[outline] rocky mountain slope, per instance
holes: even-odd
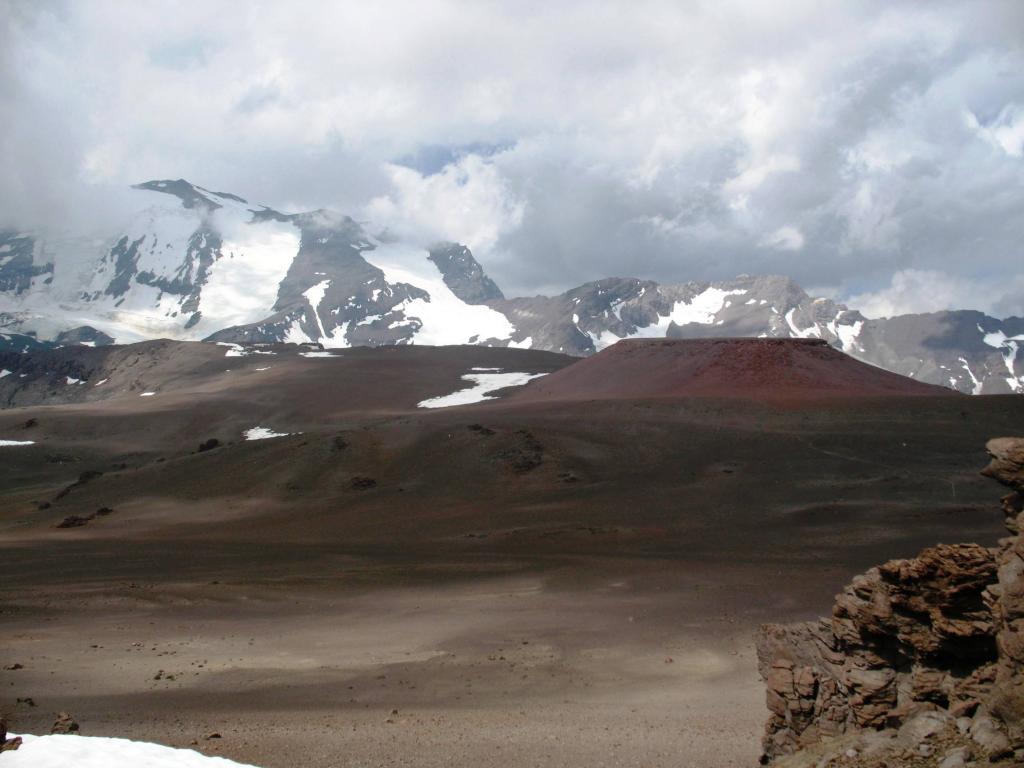
[[[1024,544],[1020,535],[1024,517],[1024,439],[1000,438],[987,445],[992,461],[983,473],[1013,489],[1002,501],[1007,527],[1014,535],[993,549],[974,544],[940,545],[924,550],[915,558],[891,561],[855,578],[835,600],[831,618],[791,625],[764,625],[757,640],[760,671],[767,684],[767,703],[771,714],[766,725],[763,762],[789,767],[841,764],[856,766],[940,765],[944,768],[962,768],[974,759],[1018,765],[1024,761],[1024,648],[1021,617],[1024,613]]]
[[[922,381],[976,394],[1024,392],[1024,361],[1017,358],[1024,339],[1024,318],[997,319],[972,310],[872,319],[831,300],[811,297],[788,277],[744,275],[729,281],[667,285],[636,279],[614,278],[588,283],[554,297],[506,298],[464,245],[445,243],[426,249],[399,242],[347,217],[327,211],[284,213],[226,192],[214,192],[180,179],[151,181],[138,185],[139,210],[120,232],[107,239],[59,238],[24,232],[0,232],[0,347],[27,348],[38,342],[102,344],[113,340],[122,343],[160,337],[237,342],[314,342],[329,348],[402,344],[472,344],[533,348],[586,357],[624,338],[692,338],[738,336],[820,339],[861,360]]]

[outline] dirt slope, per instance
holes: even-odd
[[[581,400],[704,397],[736,398],[752,400],[797,401],[868,397],[955,396],[955,391],[928,385],[860,362],[817,339],[733,339],[667,340],[632,340],[620,342],[593,356],[534,383],[512,398],[521,402]]]

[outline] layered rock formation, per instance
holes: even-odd
[[[1018,764],[1024,760],[1024,543],[1020,536],[1024,495],[1024,439],[1002,438],[988,442],[992,462],[983,472],[1013,489],[1002,501],[1012,536],[991,549],[974,544],[939,545],[925,550],[913,559],[891,561],[855,578],[836,599],[831,618],[792,625],[764,625],[757,640],[760,671],[767,684],[767,703],[770,713],[764,738],[762,762],[789,766],[842,764],[937,765],[954,768],[975,757]]]
[[[1024,540],[1021,536],[1021,530],[1024,525],[1024,439],[1002,438],[990,441],[987,447],[993,459],[982,473],[1013,489],[1001,501],[1007,521],[1007,526],[1015,535],[1005,542],[998,555],[998,583],[988,589],[993,597],[993,617],[998,653],[995,683],[990,692],[987,701],[993,713],[1006,725],[1010,739],[1016,745],[1024,744]]]

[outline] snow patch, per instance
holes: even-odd
[[[225,353],[225,357],[244,357],[252,355],[274,355],[277,353],[267,350],[261,350],[250,348],[248,349],[239,344],[224,342],[217,342],[218,345],[230,347]]]
[[[248,441],[275,438],[288,436],[293,433],[279,433],[265,427],[258,426],[242,432],[244,439]]]
[[[67,376],[66,381],[67,385],[75,385],[84,383],[83,380]]]
[[[277,298],[278,286],[285,276],[300,247],[300,236],[292,225],[278,222],[259,222],[228,226],[220,251],[222,255],[210,268],[207,283],[203,286],[199,306],[201,320],[188,334],[193,338],[202,338],[219,329],[261,321],[271,314]],[[221,219],[226,215],[219,211]]]
[[[336,358],[340,359],[340,356],[336,355],[329,351],[323,350],[325,351],[311,351],[298,353],[300,356],[308,358]]]
[[[319,307],[330,285],[331,280],[323,280],[306,290],[303,294],[312,309],[314,318],[320,333],[320,339],[327,339],[331,338],[326,331],[323,325],[319,312]]]
[[[381,243],[373,250],[361,254],[368,262],[382,270],[388,283],[407,283],[428,292],[429,299],[415,299],[403,302],[394,308],[403,312],[406,318],[419,320],[421,326],[414,336],[413,343],[438,346],[470,343],[470,339],[477,335],[480,339],[509,339],[516,329],[505,315],[484,305],[468,305],[454,295],[445,283],[436,265],[428,259],[426,251],[398,243]]]
[[[461,379],[473,383],[472,387],[466,388],[447,395],[428,399],[418,403],[419,408],[441,408],[469,404],[498,398],[487,396],[492,392],[508,387],[526,385],[529,381],[547,374],[534,374],[519,372],[509,373],[473,373],[462,375]]]
[[[715,316],[723,309],[726,298],[735,295],[746,295],[747,289],[726,290],[710,287],[701,293],[696,295],[688,302],[676,302],[669,317],[671,321],[678,325],[683,325],[691,323],[706,324],[712,324],[715,320]]]
[[[1019,342],[1024,342],[1024,334],[1011,337],[1007,337],[1004,332],[998,331],[987,333],[978,325],[978,330],[983,333],[983,341],[987,345],[1000,350],[1007,369],[1010,375],[1005,379],[1011,390],[1018,393],[1024,390],[1024,375],[1018,376],[1015,369],[1017,355],[1020,348]]]
[[[34,444],[34,441],[24,441],[4,440],[0,440],[0,447],[25,446]],[[5,762],[6,765],[6,759]]]
[[[688,300],[676,302],[668,315],[663,316],[659,315],[657,321],[647,326],[637,327],[634,332],[621,336],[609,330],[602,331],[598,334],[588,333],[596,350],[600,351],[624,338],[632,339],[639,338],[664,338],[671,324],[684,325],[693,323],[706,325],[721,324],[716,319],[716,315],[723,309],[728,296],[738,296],[747,294],[747,289],[726,290],[710,287]],[[574,323],[579,321],[574,314]]]
[[[4,378],[12,373],[12,371],[5,369],[0,369],[0,378]]]
[[[106,737],[91,737],[76,735],[51,735],[43,736],[21,735],[23,742],[20,749],[3,753],[4,768],[66,768],[71,765],[80,768],[255,768],[225,758],[205,756],[193,750],[173,748],[153,743]]]
[[[102,385],[106,383],[109,379],[105,378],[97,382],[94,386],[97,387]]]
[[[298,318],[294,318],[289,326],[286,330],[283,336],[284,343],[299,344],[308,344],[314,341],[301,329],[301,320]]]
[[[978,380],[966,361],[963,357],[957,358],[972,381],[972,394],[977,395],[981,393],[983,385],[983,381]]]
[[[791,308],[785,315],[785,320],[795,338],[821,338],[821,327],[816,323],[808,328],[803,330],[798,329],[795,324],[793,318],[796,308]]]
[[[140,394],[139,396],[142,397],[149,397],[153,396],[157,393],[156,392],[150,391],[149,392],[145,392]]]

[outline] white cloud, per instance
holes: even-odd
[[[766,247],[779,250],[798,251],[802,249],[804,245],[804,238],[801,232],[795,226],[783,226],[771,233],[761,240],[760,244]]]
[[[965,115],[965,119],[969,127],[985,140],[994,146],[1002,150],[1011,157],[1020,158],[1024,155],[1024,108],[1017,104],[1008,104],[989,125],[981,125],[976,115],[968,110]]]
[[[954,309],[973,309],[999,316],[1024,313],[1024,276],[1009,276],[1005,279],[972,279],[932,270],[906,269],[893,274],[889,284],[875,291],[846,296],[843,302],[870,318],[889,317],[905,314],[931,312]]]
[[[388,194],[372,199],[363,214],[372,221],[375,227],[384,228],[397,235],[428,244],[435,241],[450,240],[466,244],[479,254],[487,254],[503,234],[520,223],[523,213],[523,204],[514,198],[495,166],[477,155],[469,154],[445,166],[439,173],[426,176],[415,170],[397,165],[388,166],[393,189]]]
[[[710,4],[659,0],[539,3],[382,0],[373,4],[210,0],[0,4],[0,224],[91,218],[92,183],[125,185],[152,178],[183,177],[285,209],[330,207],[375,219],[418,237],[457,238],[493,255],[486,266],[510,294],[566,286],[613,273],[680,282],[760,271],[784,272],[807,284],[877,284],[893,273],[913,269],[958,276],[983,269],[1006,278],[1022,273],[1020,243],[1024,241],[1024,53],[1020,44],[1024,5],[996,0],[969,3],[874,0],[839,4],[726,0]],[[432,176],[395,164],[423,147],[505,146],[491,159],[468,153]]]

